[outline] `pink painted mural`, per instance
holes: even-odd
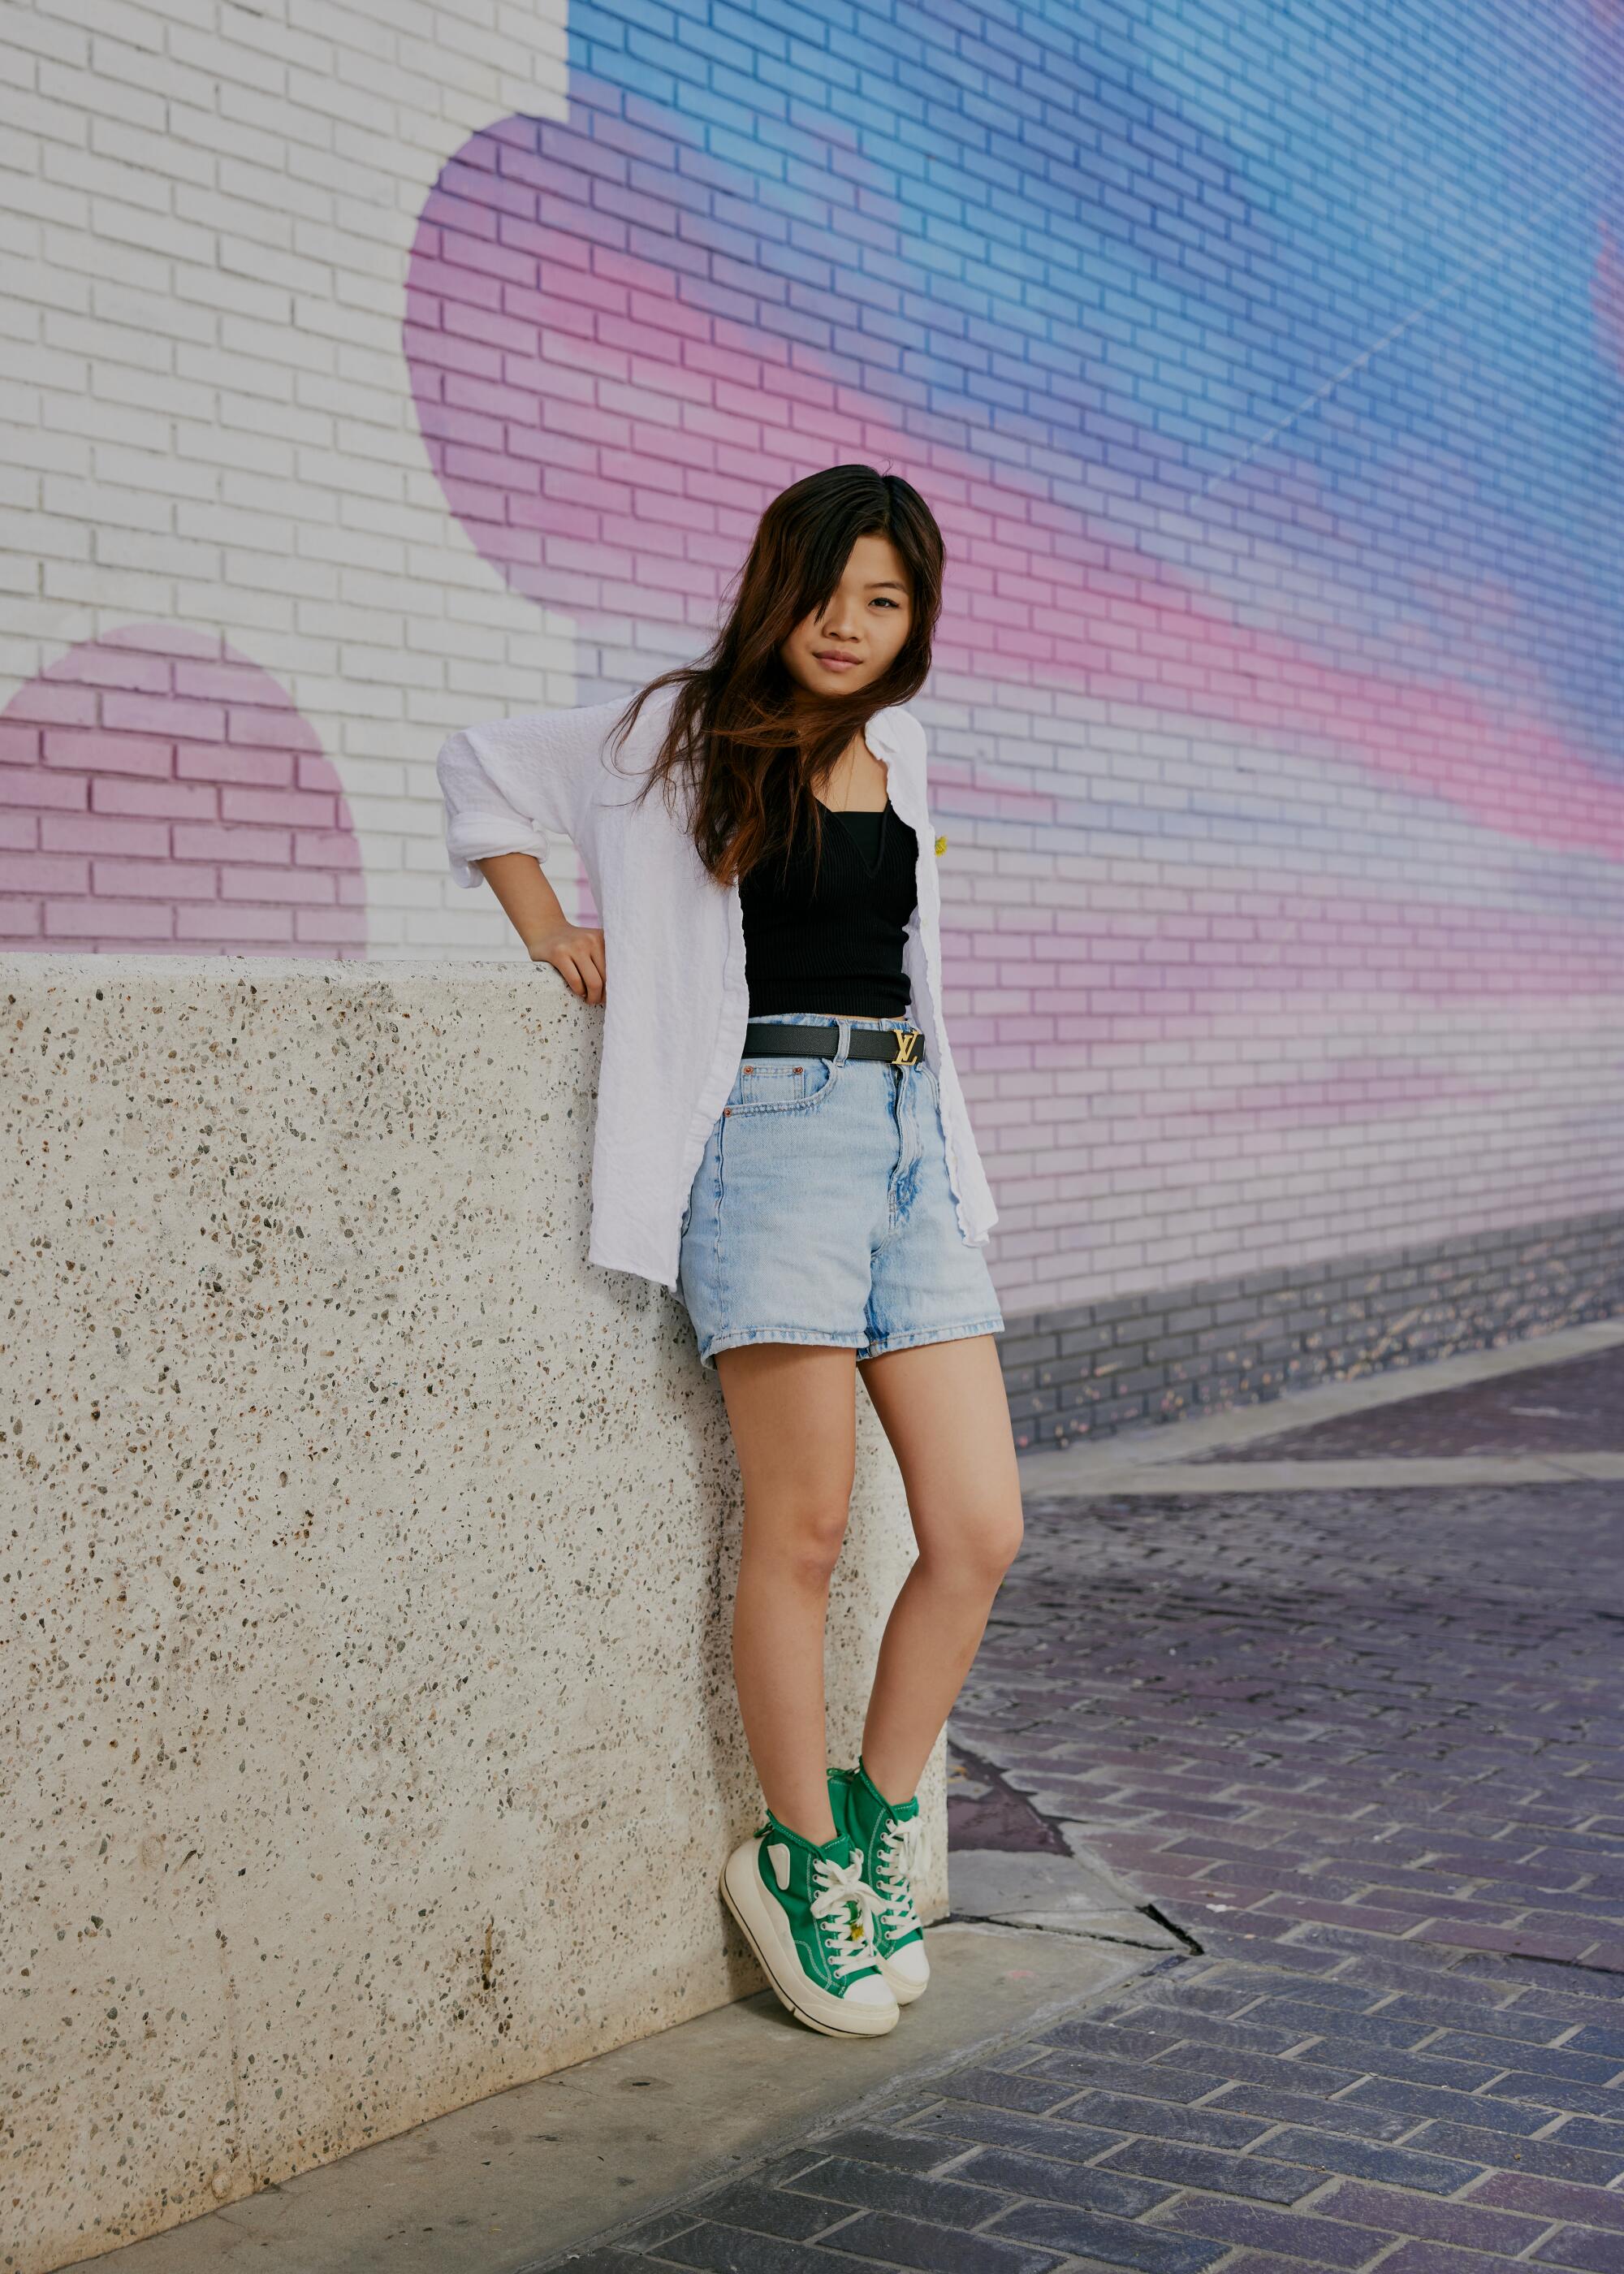
[[[72,648],[48,671],[21,688],[0,713],[0,873],[6,947],[106,952],[358,956],[365,950],[365,914],[357,837],[335,771],[309,726],[273,677],[217,636],[172,625],[134,625]]]

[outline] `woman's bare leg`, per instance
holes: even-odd
[[[716,1363],[745,1488],[742,1549],[733,1631],[733,1664],[745,1732],[767,1804],[778,1819],[816,1846],[835,1837],[827,1786],[824,1677],[825,1625],[830,1585],[846,1532],[855,1471],[855,1353],[825,1346],[762,1343],[718,1353]]]
[[[863,1760],[871,1779],[886,1799],[899,1803],[911,1797],[976,1653],[998,1585],[1020,1546],[1023,1528],[1018,1462],[994,1337],[981,1335],[896,1351],[861,1362],[863,1380],[901,1470],[920,1554],[895,1601],[882,1638],[863,1738]]]

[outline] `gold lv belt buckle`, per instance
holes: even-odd
[[[898,1029],[896,1035],[897,1047],[896,1054],[891,1063],[900,1065],[911,1065],[920,1064],[919,1050],[922,1041],[922,1034],[917,1029],[907,1030]]]

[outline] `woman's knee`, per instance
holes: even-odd
[[[827,1589],[842,1553],[849,1512],[849,1494],[845,1501],[831,1499],[804,1502],[793,1506],[778,1505],[755,1520],[747,1502],[743,1543],[745,1555],[772,1563],[794,1583],[808,1587]]]
[[[1024,1517],[1018,1502],[1012,1509],[1003,1511],[992,1530],[989,1544],[989,1557],[1000,1582],[1018,1556],[1024,1540]]]
[[[996,1502],[967,1514],[960,1523],[944,1529],[921,1553],[921,1559],[951,1584],[978,1594],[994,1594],[1019,1553],[1025,1534],[1022,1510],[1019,1502]]]

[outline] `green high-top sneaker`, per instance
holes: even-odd
[[[861,1858],[844,1831],[820,1848],[782,1825],[769,1811],[763,1828],[733,1850],[721,1873],[721,1892],[778,1997],[792,2014],[815,2029],[838,2037],[868,2037],[888,2033],[898,2020],[898,2005],[874,1955],[873,1923],[882,1906],[877,1891],[863,1880]]]
[[[911,1883],[911,1874],[916,1864],[921,1826],[917,1796],[898,1804],[888,1802],[870,1780],[861,1759],[855,1768],[828,1773],[831,1808],[837,1826],[848,1834],[859,1851],[861,1867],[881,1898],[882,1909],[874,1929],[875,1955],[880,1970],[899,2005],[918,1999],[929,1985],[930,1969]]]

